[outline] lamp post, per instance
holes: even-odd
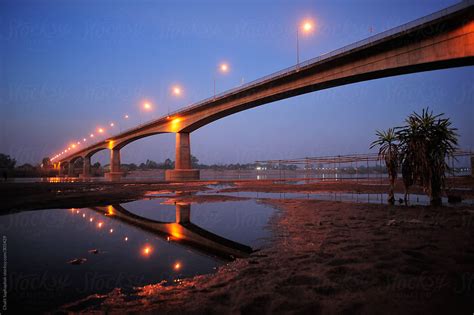
[[[230,68],[228,64],[224,62],[220,64],[219,65],[217,70],[219,70],[217,71],[223,74],[228,73]],[[216,72],[214,72],[213,82],[214,84],[214,100],[216,96]]]
[[[299,39],[300,27],[303,34],[308,34],[312,31],[314,27],[314,23],[311,20],[307,19],[306,18],[296,29],[296,45],[297,65],[298,70],[299,68],[300,59],[299,56]]]

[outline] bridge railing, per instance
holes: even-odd
[[[388,37],[404,32],[429,22],[434,21],[445,16],[467,8],[474,5],[474,0],[466,0],[459,3],[428,15],[382,32],[367,38],[342,47],[335,50],[292,66],[270,74],[228,90],[222,92],[215,95],[169,113],[165,115],[140,124],[138,126],[127,129],[112,138],[140,129],[144,126],[153,124],[166,119],[166,117],[184,113],[203,105],[219,99],[228,97],[235,94],[287,75],[297,72],[333,57],[366,46],[373,44]],[[94,144],[100,143],[101,141]]]
[[[474,0],[467,0],[431,14],[396,27],[367,38],[345,46],[335,50],[292,66],[273,73],[217,94],[213,96],[194,103],[190,105],[171,112],[165,116],[155,119],[149,121],[140,125],[141,126],[153,123],[169,116],[172,116],[193,109],[202,105],[218,99],[230,96],[234,94],[262,84],[288,74],[299,71],[307,67],[328,59],[340,54],[348,52],[365,46],[371,44],[388,37],[408,30],[466,8],[474,4]],[[131,131],[136,128],[130,128]]]

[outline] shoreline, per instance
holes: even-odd
[[[410,314],[421,313],[436,314],[472,312],[472,300],[474,293],[474,205],[461,204],[454,207],[400,206],[307,199],[271,199],[251,198],[278,209],[268,224],[272,232],[271,240],[262,248],[244,259],[238,259],[221,267],[214,273],[183,279],[174,283],[159,283],[136,288],[133,292],[123,292],[118,288],[107,294],[93,296],[62,306],[57,312],[122,313],[125,306],[131,312],[139,312],[186,313],[299,313],[350,314],[365,313]],[[333,191],[385,192],[386,185],[369,185],[363,182],[323,182],[297,185],[270,181],[231,181],[227,180],[183,183],[108,183],[103,190],[93,190],[103,183],[73,184],[69,183],[49,184],[36,188],[36,193],[23,200],[23,205],[31,205],[43,195],[43,203],[31,208],[49,207],[53,204],[66,208],[83,203],[89,205],[100,200],[110,203],[143,198],[148,192],[167,193],[164,197],[168,203],[183,201],[194,203],[221,202],[250,198],[225,196],[224,192],[247,191],[274,192],[309,192]],[[462,178],[458,186],[468,187],[463,196],[472,196],[472,179]],[[58,198],[52,188],[68,191]],[[195,194],[207,191],[212,194]]]

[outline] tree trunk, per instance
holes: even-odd
[[[435,175],[431,177],[430,188],[430,204],[433,206],[441,206],[442,204],[441,191],[441,180]]]
[[[390,204],[394,204],[395,200],[394,193],[394,189],[395,179],[392,175],[388,175],[390,176],[390,184],[388,196],[388,203]]]

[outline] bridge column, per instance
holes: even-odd
[[[91,164],[91,158],[90,156],[87,156],[83,157],[83,170],[82,174],[79,175],[80,178],[87,178],[91,176],[90,172]]]
[[[165,180],[199,180],[199,170],[195,169],[192,169],[191,157],[190,142],[190,133],[176,133],[176,149],[175,170],[167,170],[165,173]]]
[[[176,223],[189,223],[190,221],[190,212],[191,206],[190,204],[176,203]]]
[[[68,177],[73,177],[74,175],[74,163],[70,162],[68,164]]]
[[[120,167],[120,150],[118,149],[111,149],[110,152],[110,172],[105,174],[106,178],[112,181],[116,181],[121,179],[123,173],[121,172]]]
[[[58,167],[58,177],[62,177],[64,176],[63,172],[63,168],[61,162],[59,162]]]

